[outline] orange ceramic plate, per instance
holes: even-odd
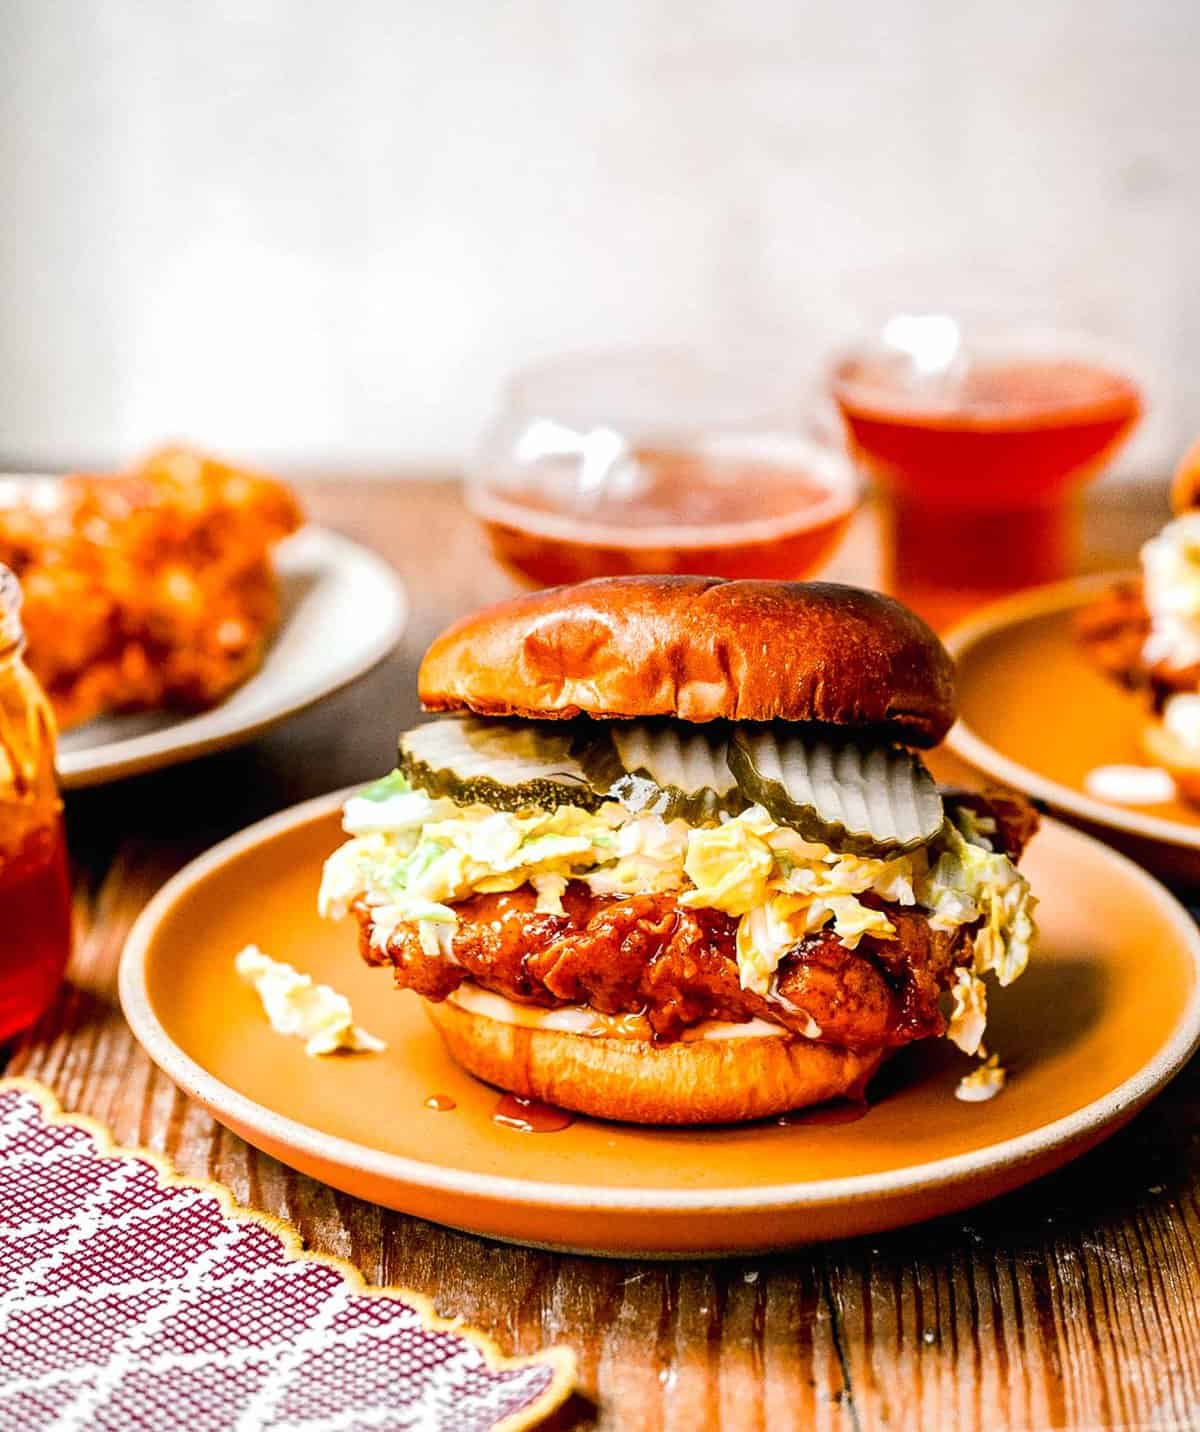
[[[338,795],[264,821],[214,849],[171,880],[148,906],[129,937],[120,972],[125,1015],[148,1052],[174,1080],[257,1147],[345,1191],[442,1223],[509,1240],[603,1253],[699,1255],[768,1248],[883,1229],[961,1209],[1014,1188],[1076,1156],[1124,1123],[1181,1067],[1200,1036],[1200,937],[1185,911],[1152,878],[1092,839],[1050,821],[1028,851],[1028,873],[1041,897],[1043,941],[1025,977],[995,998],[989,1039],[1011,1069],[1011,1085],[990,1103],[967,1104],[954,1099],[955,1082],[971,1063],[943,1040],[900,1055],[877,1081],[869,1113],[853,1124],[663,1130],[579,1120],[558,1133],[522,1133],[492,1121],[498,1094],[452,1064],[413,994],[394,992],[387,973],[360,963],[352,925],[321,922],[314,907],[322,860],[339,842]],[[361,1024],[388,1042],[386,1053],[309,1059],[299,1041],[275,1034],[233,969],[234,953],[251,941],[349,995]],[[434,1112],[424,1102],[438,1093],[455,1101],[452,1112]]]
[[[959,720],[946,743],[959,757],[992,778],[1043,799],[1058,813],[1109,840],[1167,879],[1200,881],[1200,811],[1179,801],[1139,807],[1101,801],[1087,792],[1086,779],[1095,768],[1112,764],[1149,765],[1139,740],[1147,715],[1145,699],[1121,687],[1097,668],[1074,637],[1075,615],[1123,574],[1108,574],[1038,588],[988,606],[951,632],[946,641],[958,664]]]

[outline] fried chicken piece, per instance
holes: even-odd
[[[847,1048],[871,1048],[902,1043],[913,1037],[901,1017],[904,1002],[892,987],[879,965],[863,951],[848,951],[832,933],[823,931],[807,937],[782,964],[776,986],[776,1000],[803,1013],[801,1031],[811,1035],[814,1024],[819,1029],[818,1040]],[[928,1013],[917,1021],[921,1034],[940,1018],[936,989]],[[902,974],[897,984],[902,991],[908,982]]]
[[[829,931],[807,936],[781,962],[775,989],[769,999],[741,987],[734,943],[737,922],[717,911],[686,909],[670,893],[619,898],[593,897],[576,881],[568,888],[564,916],[536,913],[534,892],[527,886],[505,894],[476,895],[458,904],[450,958],[425,953],[415,927],[402,924],[382,950],[370,941],[370,909],[357,905],[362,955],[369,964],[393,964],[396,983],[434,1001],[444,999],[467,980],[516,1002],[541,1007],[583,1005],[610,1015],[643,1014],[657,1041],[677,1040],[687,1028],[708,1020],[740,1022],[758,1018],[845,1048],[873,1048],[945,1031],[938,995],[951,983],[954,965],[971,959],[970,930],[955,938],[933,930],[920,912],[884,906],[898,931],[898,940],[865,941],[851,952]]]
[[[1040,818],[1038,810],[1028,798],[1008,788],[997,786],[989,786],[979,790],[943,789],[943,797],[947,805],[963,807],[992,822],[996,829],[989,837],[994,847],[1015,863],[1019,861],[1026,847],[1039,828]]]
[[[974,926],[962,926],[952,931],[934,929],[922,910],[877,903],[884,910],[895,931],[895,938],[890,940],[872,938],[862,942],[898,990],[898,1008],[894,1016],[895,1026],[909,1040],[941,1035],[945,1032],[946,1022],[940,1007],[939,995],[952,984],[955,968],[970,962],[973,956]],[[876,904],[871,896],[862,897],[864,904]]]
[[[816,1040],[850,1049],[897,1045],[946,1032],[941,996],[953,984],[956,968],[973,960],[974,924],[947,931],[933,928],[925,910],[886,902],[868,891],[859,897],[865,905],[885,912],[895,934],[890,938],[865,935],[852,951],[828,929],[804,937],[781,960],[769,998],[741,987],[736,951],[737,920],[717,910],[681,907],[674,894],[595,897],[581,881],[571,881],[563,894],[563,914],[539,913],[531,886],[504,893],[474,895],[454,905],[457,921],[447,954],[425,952],[415,925],[401,924],[382,948],[372,940],[371,909],[363,900],[355,905],[363,960],[372,965],[392,965],[396,984],[438,1002],[468,981],[521,1004],[547,1008],[579,1004],[609,1015],[643,1014],[656,1040],[667,1043],[705,1020],[741,1022],[759,1018]],[[948,798],[995,822],[995,846],[1015,862],[1038,827],[1038,811],[1021,795],[995,787],[983,793],[954,792]]]
[[[1096,665],[1108,675],[1131,689],[1148,689],[1153,707],[1158,710],[1172,693],[1193,692],[1200,688],[1200,664],[1173,666],[1164,661],[1148,665],[1143,651],[1151,630],[1150,616],[1146,607],[1140,580],[1132,579],[1116,583],[1078,613],[1075,619],[1076,636]]]
[[[301,512],[289,488],[274,479],[215,461],[184,448],[163,448],[123,475],[69,475],[55,485],[52,505],[36,500],[0,510],[0,560],[13,569],[22,583],[29,662],[48,693],[61,727],[67,728],[102,713],[170,707],[191,710],[212,707],[256,670],[279,615],[278,587],[271,560],[272,547],[301,524]]]
[[[1076,636],[1095,664],[1110,676],[1131,688],[1144,687],[1149,679],[1142,652],[1150,632],[1150,618],[1144,602],[1140,580],[1126,580],[1114,584],[1099,597],[1079,612],[1075,622]]]

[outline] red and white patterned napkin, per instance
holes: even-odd
[[[436,1320],[420,1296],[398,1289],[366,1289],[351,1265],[302,1252],[298,1237],[288,1226],[236,1206],[219,1185],[182,1179],[149,1152],[113,1149],[100,1125],[63,1115],[46,1091],[26,1080],[0,1080],[0,1432],[89,1429],[207,1432],[340,1432],[452,1428],[457,1432],[527,1428],[565,1400],[573,1383],[574,1356],[559,1347],[527,1359],[503,1360],[480,1334]]]

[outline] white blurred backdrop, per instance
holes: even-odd
[[[1200,422],[1200,5],[1188,0],[1047,0],[1016,7],[970,0],[859,0],[859,4],[665,0],[0,0],[0,460],[24,466],[114,459],[169,434],[265,461],[394,468],[408,462],[455,463],[474,441],[506,370],[551,351],[625,342],[788,335],[800,369],[842,321],[862,271],[895,262],[1002,264],[1111,329],[1145,356],[1156,420],[1125,466],[1159,467]]]

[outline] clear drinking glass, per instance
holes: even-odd
[[[858,500],[856,479],[840,443],[823,434],[806,415],[805,390],[783,361],[740,355],[709,356],[676,349],[640,349],[558,359],[521,372],[507,386],[500,415],[489,430],[468,476],[467,503],[482,523],[496,557],[519,578],[535,585],[553,585],[597,576],[636,573],[695,573],[731,577],[797,578],[809,575],[832,555]]]
[[[896,302],[857,343],[837,355],[829,378],[854,456],[875,482],[880,498],[886,586],[937,624],[944,625],[983,600],[1020,588],[1056,580],[1071,572],[1077,555],[1079,488],[1104,466],[1137,425],[1144,403],[1126,355],[1094,335],[981,303],[931,301]]]

